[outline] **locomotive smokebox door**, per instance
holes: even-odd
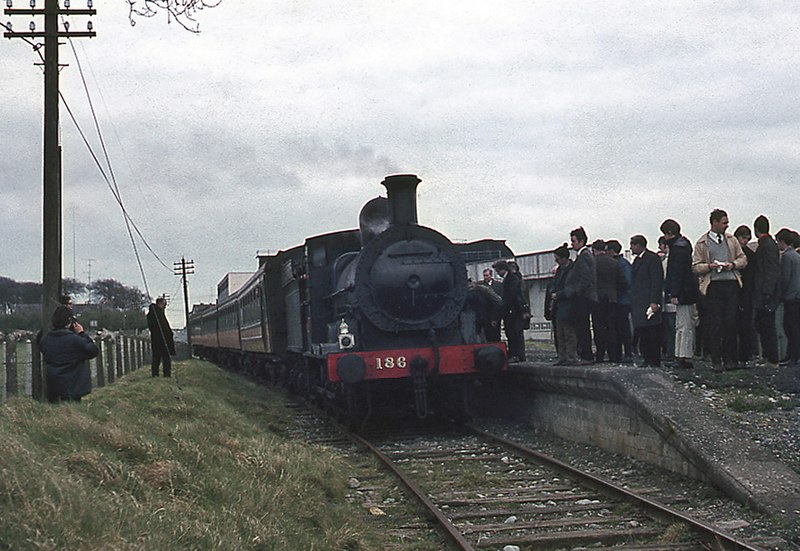
[[[371,323],[381,330],[389,332],[397,331],[439,329],[449,326],[457,318],[465,303],[467,290],[466,279],[466,268],[463,260],[447,238],[432,229],[416,225],[393,226],[375,238],[363,249],[357,267],[354,287],[358,303]]]

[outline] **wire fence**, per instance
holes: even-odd
[[[9,396],[20,395],[30,396],[36,399],[44,399],[44,365],[33,334],[24,332],[17,332],[0,339],[0,360],[2,367],[0,374],[2,389],[1,401],[5,401]],[[92,387],[102,387],[113,383],[125,375],[150,363],[151,359],[150,340],[148,336],[132,336],[105,332],[95,336],[94,341],[100,350],[97,357],[89,361],[92,383]]]

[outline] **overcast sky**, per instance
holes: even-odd
[[[97,38],[75,40],[126,208],[158,255],[170,266],[182,256],[195,261],[196,274],[190,277],[190,302],[213,302],[216,285],[227,271],[254,271],[256,251],[277,251],[302,243],[306,236],[355,227],[361,204],[385,191],[380,182],[390,173],[416,173],[422,180],[418,190],[420,223],[439,229],[453,240],[504,239],[517,254],[552,248],[567,240],[570,229],[583,224],[591,238],[627,239],[638,232],[655,242],[662,219],[675,217],[693,241],[707,228],[709,210],[720,206],[730,214],[731,230],[765,212],[775,229],[798,226],[797,180],[800,173],[800,6],[795,2],[478,2],[474,1],[284,2],[228,0],[199,14],[200,35],[190,34],[161,15],[130,25],[125,0],[95,0]],[[22,40],[0,42],[2,106],[0,130],[0,228],[0,275],[28,281],[41,280],[42,107],[43,81],[37,55]],[[145,289],[120,211],[62,104],[64,275],[86,281],[91,258],[91,279],[112,278]],[[76,60],[68,43],[61,47],[61,91],[101,157]],[[150,293],[180,297],[180,281],[139,244]],[[183,326],[181,305],[175,301],[171,312],[174,325]],[[14,29],[26,29],[30,17],[14,16]],[[72,30],[85,28],[86,17],[72,17]]]

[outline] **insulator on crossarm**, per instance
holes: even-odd
[[[64,0],[64,7],[67,9],[71,8],[70,7],[70,0]]]
[[[36,4],[36,0],[30,0],[30,7],[31,9],[35,8]]]
[[[93,0],[87,0],[87,6],[90,10],[93,6]]]
[[[9,32],[12,32],[13,28],[12,23],[10,20],[6,23],[6,27]]]
[[[13,7],[13,3],[12,0],[6,0],[6,5],[9,9]]]
[[[64,25],[65,31],[69,32],[69,27],[70,25],[68,21],[64,21]]]
[[[31,21],[29,24],[29,29],[31,32],[35,31],[36,26],[34,21]]]
[[[93,27],[93,25],[92,21],[88,21],[87,24],[87,29],[88,31],[92,31]]]

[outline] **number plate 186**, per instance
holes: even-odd
[[[375,370],[394,369],[403,369],[407,368],[407,360],[405,356],[392,357],[392,356],[385,357],[375,357]]]

